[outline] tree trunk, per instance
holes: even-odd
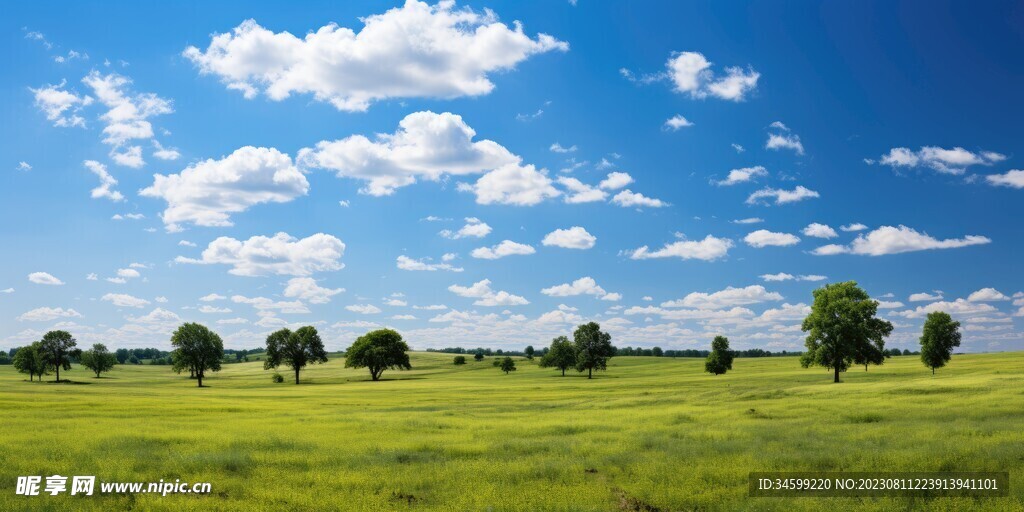
[[[838,383],[840,382],[839,375],[839,368],[837,365],[834,369],[834,383]]]
[[[933,367],[931,368],[932,372],[932,375],[936,374],[935,373],[935,367]]]
[[[56,378],[55,382],[59,382],[60,381],[59,376],[60,364],[56,364],[58,365],[55,365],[56,373]]]
[[[868,370],[868,363],[865,363],[865,372],[869,371]]]
[[[295,384],[298,385],[299,383],[299,375],[300,371],[297,367],[295,370]]]
[[[202,372],[196,372],[196,376],[198,380],[198,387],[202,387],[202,379],[203,377]]]
[[[592,379],[592,368],[588,368],[588,379]]]
[[[562,375],[564,378],[565,374],[565,368],[563,368],[562,371]]]

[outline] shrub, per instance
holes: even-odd
[[[462,365],[466,364],[466,360],[465,356],[455,356],[453,360],[453,364],[458,365]]]
[[[277,383],[284,383],[284,376],[278,373],[274,373],[272,376],[272,382]]]

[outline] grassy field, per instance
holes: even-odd
[[[519,361],[519,370],[507,376],[486,361],[456,367],[448,354],[414,353],[412,372],[386,372],[381,382],[369,382],[368,372],[343,368],[340,358],[303,372],[304,384],[274,384],[258,362],[227,365],[199,390],[193,381],[158,366],[121,366],[99,380],[80,367],[61,375],[75,383],[29,383],[9,366],[0,367],[0,461],[0,510],[254,510],[649,510],[644,506],[665,510],[1024,510],[1024,353],[957,356],[933,377],[915,356],[891,358],[884,366],[848,371],[838,385],[824,369],[800,369],[797,358],[737,359],[732,373],[716,377],[702,373],[702,360],[618,357],[592,381]],[[758,470],[913,471],[1011,471],[1011,497],[985,499],[747,498],[747,473]],[[212,495],[15,496],[14,487],[18,475],[96,475],[100,481],[181,480],[212,483]]]

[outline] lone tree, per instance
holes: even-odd
[[[892,323],[876,318],[878,302],[873,299],[853,281],[825,285],[813,292],[814,299],[810,314],[803,321],[802,330],[809,333],[805,343],[807,350],[801,358],[801,365],[806,368],[814,364],[834,370],[834,382],[839,383],[839,373],[848,369],[851,364],[858,360],[859,355],[869,353],[872,345],[880,350],[884,345],[884,340],[893,330]]]
[[[484,355],[482,351],[477,351],[474,355],[474,360],[479,361],[483,360],[485,356]]]
[[[920,340],[921,348],[921,359],[925,366],[931,367],[933,376],[936,368],[944,367],[951,358],[953,348],[960,346],[961,334],[959,330],[960,322],[952,320],[950,315],[942,311],[929,313],[925,322]]]
[[[267,358],[264,364],[264,369],[275,369],[282,365],[286,366],[294,371],[295,377],[295,385],[299,384],[301,369],[310,364],[326,363],[328,359],[323,343],[316,329],[312,326],[305,326],[294,331],[284,328],[270,334],[266,340],[266,350]]]
[[[388,369],[407,370],[411,369],[407,352],[409,348],[398,332],[390,329],[382,329],[369,332],[358,338],[347,351],[345,367],[360,368],[368,368],[373,381],[377,381],[384,370]]]
[[[565,336],[560,336],[553,339],[552,343],[547,353],[541,359],[539,366],[544,368],[553,367],[561,370],[563,378],[567,369],[575,367],[577,358],[576,348],[572,342]]]
[[[465,356],[460,355],[458,356],[454,356],[453,360],[453,364],[456,365],[462,365],[466,364],[466,360]]]
[[[578,372],[588,371],[588,379],[592,379],[593,370],[605,370],[607,366],[607,360],[615,355],[615,349],[611,344],[611,337],[608,333],[601,331],[598,323],[593,322],[578,326],[574,333],[574,342],[577,353],[576,362],[576,368]]]
[[[526,357],[526,358],[531,360],[533,359],[535,354],[535,350],[533,346],[531,345],[530,345],[525,348],[524,353]]]
[[[501,362],[500,369],[507,375],[512,371],[516,371],[516,367],[515,362],[511,357],[506,356]]]
[[[223,343],[220,336],[199,323],[184,323],[172,334],[171,344],[175,349],[172,355],[174,363],[173,370],[179,373],[186,368],[198,381],[198,387],[202,387],[202,381],[207,370],[215,372],[221,370],[221,360],[224,356]]]
[[[729,343],[728,338],[721,336],[716,336],[712,342],[712,349],[707,358],[705,364],[705,371],[712,374],[717,375],[725,374],[727,371],[732,369],[733,358],[733,354],[729,347]]]
[[[42,354],[41,342],[37,341],[28,346],[20,348],[15,354],[12,360],[12,365],[21,373],[28,373],[30,378],[31,383],[33,376],[38,376],[40,381],[43,375],[48,373],[48,366]]]
[[[55,369],[56,375],[56,382],[60,382],[60,377],[59,373],[61,369],[67,370],[71,370],[71,357],[79,355],[79,350],[75,348],[77,344],[75,339],[69,332],[61,330],[48,331],[43,337],[41,341],[40,350],[44,361],[47,366]]]
[[[82,352],[80,359],[80,363],[85,367],[95,372],[97,378],[101,377],[101,373],[111,371],[117,362],[116,356],[108,350],[105,345],[97,343],[90,349]]]

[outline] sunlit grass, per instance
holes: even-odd
[[[303,385],[275,384],[259,362],[227,365],[204,381],[206,389],[162,366],[120,366],[99,380],[80,367],[61,375],[78,384],[29,383],[9,366],[0,367],[0,460],[0,510],[34,509],[281,510],[612,510],[644,504],[664,510],[820,510],[828,508],[867,510],[1024,510],[1024,356],[1019,353],[957,356],[933,377],[915,356],[897,357],[867,371],[851,369],[837,386],[823,369],[801,369],[796,358],[737,359],[732,372],[718,377],[705,374],[700,360],[619,357],[593,380],[541,368],[524,360],[517,361],[518,371],[505,375],[486,360],[455,367],[450,354],[414,353],[411,372],[386,371],[381,382],[370,382],[368,372],[343,368],[341,357],[302,372]],[[1011,471],[1011,497],[988,499],[791,499],[746,497],[747,473],[766,470],[891,471]],[[66,475],[96,475],[100,481],[211,481],[212,496],[14,496],[17,475]]]

